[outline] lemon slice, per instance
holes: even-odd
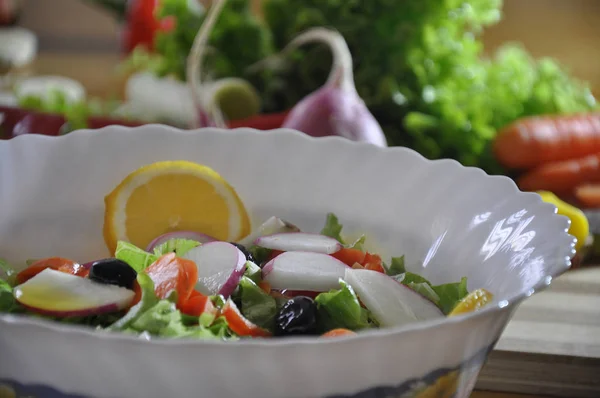
[[[473,291],[463,298],[459,303],[447,316],[454,316],[467,313],[476,311],[480,309],[491,301],[492,301],[493,297],[492,293],[484,289],[478,289]]]
[[[145,166],[128,175],[105,199],[104,239],[109,250],[114,253],[118,239],[126,241],[144,249],[153,239],[167,232],[180,231],[193,231],[206,234],[220,240],[236,241],[250,233],[250,221],[244,206],[234,189],[215,171],[209,167],[186,161],[162,161]]]

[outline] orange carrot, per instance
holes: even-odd
[[[600,113],[563,116],[552,116],[532,117],[520,119],[500,130],[493,144],[493,151],[496,158],[504,167],[523,169],[538,166],[549,162],[560,161],[583,157],[600,151]]]
[[[587,208],[600,208],[600,184],[587,184],[579,186],[575,189],[575,196],[582,205]]]
[[[567,193],[572,191],[578,186],[591,182],[600,182],[600,152],[592,155],[577,159],[548,163],[534,169],[521,176],[517,181],[519,186],[522,190],[533,191],[544,190],[551,191],[555,193]]]
[[[248,320],[241,314],[234,302],[229,298],[221,310],[221,315],[223,315],[227,321],[229,328],[239,336],[268,337],[272,335],[266,330],[259,327]]]
[[[383,268],[382,261],[381,257],[379,255],[373,254],[367,252],[365,255],[364,264],[364,268],[366,269],[373,270],[378,272],[385,273],[385,269]]]
[[[336,328],[338,329],[333,329],[321,335],[321,337],[338,337],[345,336],[356,335],[356,333],[348,329],[342,328]]]
[[[196,268],[196,266],[192,261],[176,257],[175,253],[170,253],[162,256],[147,268],[144,272],[146,272],[154,282],[155,294],[159,299],[167,298],[170,293],[174,290],[178,293],[178,308],[187,301],[193,291],[197,278],[197,268],[194,274],[192,267]],[[195,275],[194,279],[189,278]]]
[[[215,315],[218,313],[217,308],[213,304],[209,297],[199,294],[191,297],[181,305],[181,311],[185,314],[193,316],[199,316],[204,313],[207,313]]]
[[[35,276],[39,273],[48,268],[62,272],[78,276],[85,277],[89,274],[89,270],[77,263],[69,259],[58,257],[52,257],[39,260],[35,262],[17,274],[16,281],[19,284],[23,283]]]
[[[365,253],[357,249],[344,248],[337,252],[330,255],[341,261],[347,265],[351,267],[356,263],[363,265],[365,258]]]
[[[258,285],[265,293],[270,294],[271,290],[271,286],[269,282],[263,280],[261,281],[260,281]]]

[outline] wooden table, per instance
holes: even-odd
[[[118,56],[114,54],[87,54],[83,55],[71,54],[40,54],[34,65],[34,70],[40,74],[59,74],[73,78],[83,83],[88,91],[88,95],[106,97],[115,92],[115,88],[119,83],[120,79],[111,73],[115,68],[119,60]],[[519,352],[523,346],[533,346],[540,347],[541,352],[548,354],[557,354],[552,352],[552,346],[542,339],[532,343],[531,336],[521,336],[513,326],[521,320],[526,312],[536,310],[524,305],[524,309],[520,309],[515,317],[516,321],[511,323],[505,334],[506,339],[502,339],[498,345],[500,352],[511,352],[513,361],[521,355],[525,358],[526,354]],[[471,398],[542,398],[547,397],[540,395],[526,395],[511,393],[477,391],[472,394]],[[543,306],[543,298],[535,301],[531,298],[531,306],[535,307],[541,301]],[[549,327],[542,325],[537,333],[541,333],[544,327]],[[511,332],[511,326],[516,331],[513,336]],[[600,277],[598,277],[598,286],[600,286]],[[600,308],[597,315],[600,320]],[[482,377],[486,377],[485,368]],[[589,289],[597,289],[594,285]],[[568,335],[562,337],[568,340]],[[541,292],[540,296],[546,294]],[[554,320],[559,323],[563,321]]]

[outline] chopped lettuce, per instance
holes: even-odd
[[[405,265],[405,261],[404,256],[399,256],[401,257],[394,257],[391,259],[391,263],[390,265],[385,267],[387,275],[393,276],[405,273],[406,272]]]
[[[6,277],[5,282],[10,286],[15,286],[16,282],[15,278],[16,278],[17,273],[15,269],[5,260],[0,258],[0,269],[1,273],[4,273]]]
[[[262,269],[259,267],[254,263],[250,261],[246,261],[246,268],[244,274],[244,276],[250,279],[255,283],[257,284],[261,282],[262,278]]]
[[[264,291],[254,282],[249,278],[244,276],[240,281],[239,286],[239,293],[241,305],[240,310],[244,317],[256,325],[268,330],[272,330],[274,325],[274,320],[277,313],[277,303],[275,299]]]
[[[13,289],[11,285],[7,281],[0,279],[0,312],[4,312],[9,313],[18,312],[19,307],[20,307],[13,294]]]
[[[146,273],[139,273],[137,276],[137,281],[141,289],[141,298],[139,302],[130,308],[128,312],[120,319],[112,325],[111,324],[110,329],[121,330],[126,328],[145,312],[157,304],[159,300],[156,296],[154,290],[154,285],[152,279]]]
[[[341,289],[323,293],[321,293],[316,297],[315,301],[317,305],[320,328],[323,332],[337,328],[346,328],[352,330],[364,329],[370,327],[369,317],[369,312],[361,306],[355,293],[351,287],[344,281],[340,280]]]
[[[365,235],[361,235],[357,240],[350,244],[346,245],[347,248],[356,249],[362,251],[364,250],[363,244],[364,245],[366,239]]]
[[[130,265],[137,273],[141,272],[157,260],[159,256],[147,252],[130,243],[123,241],[118,241],[115,253],[115,258],[123,261]]]
[[[433,285],[425,278],[417,274],[409,272],[404,273],[392,276],[395,280],[411,288],[436,304],[446,315],[468,294],[467,285],[467,278],[463,277],[460,282],[437,285]]]
[[[328,213],[326,220],[325,225],[319,234],[333,238],[337,240],[344,245],[344,241],[341,235],[341,232],[343,227],[340,223],[336,215],[332,213]]]
[[[457,304],[466,296],[468,295],[467,284],[467,278],[463,277],[460,282],[456,283],[451,283],[434,286],[432,288],[440,298],[439,305],[444,313],[447,314],[452,311]]]
[[[247,247],[248,252],[252,255],[257,264],[262,264],[266,262],[269,258],[273,250],[264,248],[254,245]]]
[[[154,248],[153,252],[155,256],[159,257],[165,254],[173,252],[178,256],[182,256],[190,250],[200,245],[197,241],[185,239],[171,239],[166,242]]]

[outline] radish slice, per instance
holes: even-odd
[[[244,273],[246,266],[246,256],[235,246],[227,242],[222,242],[210,242],[197,247],[187,252],[183,257],[195,262],[198,268],[198,280],[196,284],[196,289],[200,292],[206,295],[210,295],[221,294],[226,298],[230,296],[237,286]]]
[[[19,303],[35,312],[47,315],[64,317],[71,316],[85,316],[118,311],[129,306],[136,294],[131,290],[113,285],[101,284],[88,279],[47,268],[29,280],[14,288],[14,295]]]
[[[163,234],[151,241],[145,251],[152,253],[154,248],[172,239],[186,239],[196,241],[202,244],[218,240],[206,234],[192,231],[176,231]]]
[[[294,225],[279,218],[273,216],[266,220],[259,228],[254,231],[249,235],[238,242],[240,244],[244,246],[250,245],[260,237],[274,234],[278,233],[291,232],[300,232],[299,228]]]
[[[411,323],[421,320],[435,319],[444,317],[443,313],[435,304],[408,287],[399,283],[385,274],[370,270],[346,268],[345,280],[354,290],[363,304],[370,310],[382,326],[397,326]]]
[[[269,283],[273,289],[305,290],[321,292],[339,288],[339,280],[344,277],[345,271],[348,267],[342,262],[327,254],[295,251],[296,252],[285,252],[276,257],[265,265],[262,273],[263,279]]]
[[[302,251],[329,254],[335,253],[342,249],[342,245],[337,240],[327,236],[316,234],[296,232],[290,233],[280,233],[258,238],[255,242],[256,245],[268,249],[284,251]]]

